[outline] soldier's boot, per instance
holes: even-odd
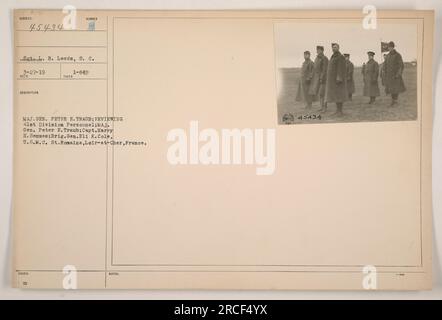
[[[391,97],[392,95],[392,99],[391,106],[395,106],[397,104],[398,96],[397,94],[392,94]]]
[[[353,94],[349,93],[349,100],[352,101],[352,95]]]
[[[340,102],[336,103],[336,112],[332,115],[335,116],[339,117],[343,115],[342,107],[343,109],[343,104],[342,102],[338,103]]]
[[[325,98],[324,97],[320,97],[320,102],[321,110],[320,108],[319,112],[325,112],[327,107],[327,105],[325,101]]]
[[[369,104],[371,104],[375,101],[373,101],[373,97],[370,97]]]

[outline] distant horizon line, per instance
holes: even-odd
[[[278,69],[296,68],[301,68],[301,66],[286,66],[282,67],[278,67]],[[411,60],[413,61],[404,61],[404,64],[411,64],[415,63],[417,66],[417,61]],[[354,64],[354,67],[361,67],[364,65],[358,65]],[[312,61],[314,61],[313,58]],[[384,61],[380,62],[383,63],[383,62]],[[377,62],[380,64],[378,61]]]

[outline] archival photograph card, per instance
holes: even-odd
[[[421,290],[431,288],[431,150],[433,11],[379,11],[365,15],[362,11],[132,11],[72,10],[15,10],[14,15],[14,96],[13,283],[18,288],[109,289]]]

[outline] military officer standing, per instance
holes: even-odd
[[[347,53],[345,53],[344,56],[346,61],[347,75],[346,81],[347,87],[348,96],[349,100],[352,100],[352,96],[355,91],[354,76],[353,78],[354,72],[354,66],[352,62],[350,60],[350,55]]]
[[[404,65],[401,54],[396,51],[394,42],[390,41],[388,45],[389,52],[386,57],[384,64],[385,64],[384,71],[384,78],[386,94],[390,94],[392,98],[391,107],[398,103],[397,102],[399,94],[406,91],[405,85],[402,76]]]
[[[340,53],[339,48],[339,44],[333,42],[332,47],[333,54],[330,58],[327,71],[326,92],[326,101],[336,103],[336,111],[333,116],[343,116],[343,103],[348,100],[348,95],[346,83],[346,64],[344,56]]]
[[[367,52],[368,58],[368,62],[363,65],[362,71],[364,84],[363,93],[364,96],[370,97],[369,104],[371,104],[375,102],[376,97],[380,95],[380,92],[378,83],[379,71],[379,67],[378,63],[374,59],[375,53],[371,51]]]
[[[328,62],[328,58],[324,54],[324,47],[319,45],[316,47],[317,55],[314,62],[313,75],[312,81],[310,87],[309,94],[315,97],[319,96],[320,106],[321,107],[320,111],[325,111],[327,106],[326,107],[325,96],[326,81]]]
[[[298,87],[298,91],[296,97],[296,101],[304,101],[306,104],[306,109],[311,108],[314,96],[309,93],[310,89],[311,83],[313,76],[314,63],[310,58],[310,52],[305,50],[304,55],[304,61],[302,65],[301,71],[301,75]]]

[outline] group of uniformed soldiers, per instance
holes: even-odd
[[[350,59],[350,54],[341,54],[339,44],[335,43],[331,45],[333,53],[329,60],[324,54],[324,46],[316,46],[317,55],[314,61],[310,60],[310,51],[304,51],[304,61],[302,65],[300,78],[296,100],[306,102],[306,109],[311,108],[313,102],[318,100],[321,108],[319,111],[324,113],[327,109],[327,103],[331,102],[336,103],[336,111],[334,115],[339,116],[343,115],[343,103],[352,99],[355,89],[355,85],[353,76],[354,72],[354,66]],[[367,52],[368,60],[362,67],[362,72],[364,84],[363,95],[369,98],[368,104],[371,104],[375,102],[376,97],[380,96],[380,91],[378,81],[379,76],[384,87],[387,95],[391,95],[391,107],[397,104],[399,94],[406,90],[402,76],[404,65],[401,55],[395,49],[395,45],[392,41],[388,43],[388,54],[384,54],[384,61],[380,66],[374,59],[375,53],[371,51]]]

